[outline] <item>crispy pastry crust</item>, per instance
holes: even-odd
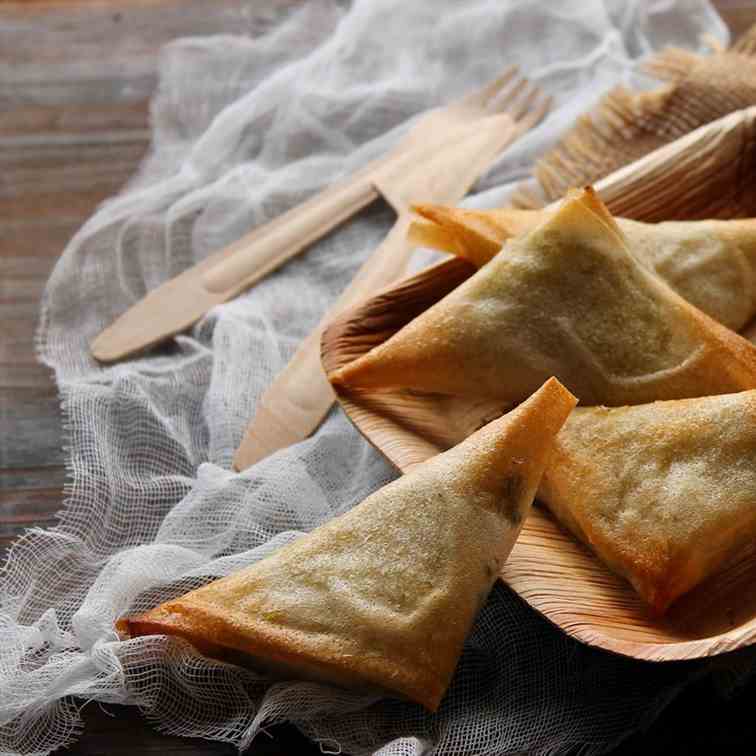
[[[453,449],[434,458],[370,496],[358,506],[244,570],[225,577],[119,624],[128,636],[161,633],[183,636],[205,653],[287,675],[391,692],[435,710],[449,684],[466,636],[518,534],[548,460],[555,436],[577,400],[553,378],[514,411],[492,422]]]
[[[527,396],[552,373],[587,405],[619,405],[723,393],[756,388],[756,348],[683,300],[637,259],[625,242],[623,232],[594,193],[590,189],[572,194],[536,230],[508,242],[505,250],[457,288],[378,347],[328,376],[344,390],[406,389],[474,397],[479,396],[515,403]]]
[[[647,223],[618,218],[616,222],[631,252],[688,302],[728,328],[740,331],[756,314],[756,219],[683,221]],[[508,239],[528,233],[549,218],[553,211],[506,208],[481,211],[421,204],[413,209],[426,220],[415,222],[409,231],[415,243],[457,255],[481,267],[497,254]],[[595,199],[590,203],[596,208]]]
[[[664,612],[673,601],[748,549],[756,536],[756,390],[734,394],[654,403],[633,407],[610,408],[602,407],[580,408],[573,413],[558,436],[552,457],[539,489],[539,498],[546,503],[557,518],[616,572],[626,577],[657,613]]]

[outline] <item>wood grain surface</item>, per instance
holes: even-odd
[[[61,429],[56,392],[48,370],[36,362],[33,339],[43,286],[66,242],[100,202],[115,193],[135,171],[149,144],[148,102],[154,88],[157,56],[162,44],[181,35],[219,33],[255,33],[270,23],[278,9],[256,16],[253,2],[228,0],[64,0],[0,3],[0,334],[0,559],[13,539],[28,526],[52,524],[60,503],[64,476]],[[719,700],[708,682],[689,689],[650,730],[635,737],[617,753],[690,753],[694,742],[711,752],[746,753],[756,734],[747,708],[756,690],[753,684],[731,705]],[[66,752],[84,756],[166,752],[188,756],[235,753],[233,748],[220,744],[158,735],[133,708],[90,705],[83,711],[87,727],[81,740]],[[261,736],[250,751],[257,754],[317,754],[293,729],[274,729],[270,743]],[[756,22],[756,2],[722,0],[717,4],[735,33]],[[697,714],[710,724],[705,730],[689,723]],[[277,0],[281,9],[294,0]]]

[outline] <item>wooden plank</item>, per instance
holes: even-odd
[[[63,464],[64,456],[62,447],[63,439],[59,410],[59,401],[55,387],[51,385],[45,388],[0,389],[0,422],[2,426],[2,434],[0,442],[0,468],[35,467],[40,469]]]
[[[22,99],[66,105],[72,102],[71,91],[76,88],[83,93],[87,102],[117,99],[139,101],[152,95],[157,57],[163,45],[171,39],[187,36],[221,34],[244,34],[254,37],[268,29],[297,3],[290,0],[272,0],[253,8],[246,0],[217,0],[209,10],[206,0],[68,0],[64,2],[22,2],[0,3],[0,13],[5,21],[0,27],[0,66],[8,66],[2,79],[5,93],[17,92]],[[123,81],[130,80],[130,87],[123,89]]]
[[[129,131],[115,139],[50,140],[31,145],[28,138],[0,138],[0,316],[4,325],[4,337],[0,342],[0,387],[50,386],[50,371],[38,363],[34,349],[34,338],[39,312],[39,303],[48,277],[61,251],[68,240],[102,200],[116,193],[133,174],[147,147],[147,131],[134,133]]]
[[[4,560],[6,553],[12,542],[29,527],[49,527],[57,522],[56,514],[61,506],[61,493],[65,478],[65,467],[59,466],[12,468],[4,470],[0,483],[0,561]]]
[[[148,145],[148,131],[138,130],[102,135],[89,135],[6,137],[0,140],[0,218],[11,219],[14,224],[25,221],[47,224],[67,219],[80,225],[103,199],[113,194],[132,176]],[[67,240],[58,238],[57,244],[45,252],[57,256]],[[65,201],[61,201],[61,194],[65,192]]]
[[[0,389],[29,388],[53,390],[50,370],[38,362],[34,349],[35,330],[39,315],[39,304],[46,281],[56,261],[56,255],[43,253],[55,248],[61,238],[67,238],[74,232],[74,225],[70,222],[36,224],[32,223],[5,224],[0,221],[0,257],[0,321],[3,325],[3,337],[0,341]],[[6,393],[3,401],[13,402],[13,395]]]

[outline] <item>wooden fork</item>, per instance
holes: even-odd
[[[431,110],[419,117],[407,134],[388,155],[371,163],[346,181],[338,183],[252,232],[157,288],[123,314],[91,342],[91,353],[101,362],[117,361],[154,345],[190,327],[213,307],[238,295],[381,195],[397,208],[403,187],[403,176],[413,167],[434,154],[455,135],[469,132],[500,110],[503,92],[508,92],[507,102],[518,95],[522,113],[510,112],[513,122],[519,125],[520,132],[539,120],[547,108],[547,103],[527,100],[525,79],[518,79],[513,67],[488,85],[447,106]]]
[[[247,428],[234,460],[234,468],[242,470],[273,452],[305,438],[315,430],[327,413],[335,397],[320,364],[320,339],[325,326],[340,311],[398,279],[405,273],[412,249],[406,233],[410,222],[409,204],[415,202],[451,203],[459,200],[505,148],[540,121],[548,109],[548,99],[511,69],[489,85],[446,107],[431,111],[421,118],[404,141],[406,151],[401,157],[379,166],[370,176],[371,185],[397,210],[398,219],[384,241],[361,268],[342,295],[300,346],[290,362],[260,398],[255,417]],[[240,263],[235,268],[237,277],[249,269]],[[230,286],[234,280],[230,275],[223,283]]]

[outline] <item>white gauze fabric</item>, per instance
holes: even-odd
[[[336,408],[313,438],[282,451],[242,474],[229,472],[232,456],[261,393],[392,224],[392,211],[379,202],[242,296],[210,312],[193,330],[148,355],[106,368],[92,361],[86,345],[101,329],[157,285],[391,147],[416,114],[484,83],[513,62],[555,98],[553,109],[542,125],[509,149],[481,182],[473,205],[501,203],[542,152],[609,87],[621,81],[638,87],[637,60],[669,43],[701,51],[704,31],[726,44],[727,30],[705,0],[548,2],[368,0],[352,4],[316,0],[281,13],[262,37],[231,36],[177,40],[164,49],[152,112],[153,144],[138,174],[119,196],[105,203],[68,244],[46,288],[40,332],[40,357],[55,370],[68,426],[70,478],[58,526],[29,532],[16,543],[0,579],[0,752],[43,754],[76,738],[81,701],[134,703],[164,732],[224,740],[245,748],[265,724],[289,720],[327,750],[362,755],[560,753],[579,747],[586,753],[602,752],[652,717],[702,665],[669,666],[638,663],[579,645],[556,630],[503,585],[496,586],[466,644],[454,682],[436,716],[414,705],[300,682],[270,684],[254,673],[199,657],[187,643],[160,636],[119,641],[113,622],[261,559],[292,539],[347,510],[397,474]],[[250,14],[270,12],[258,2]]]

